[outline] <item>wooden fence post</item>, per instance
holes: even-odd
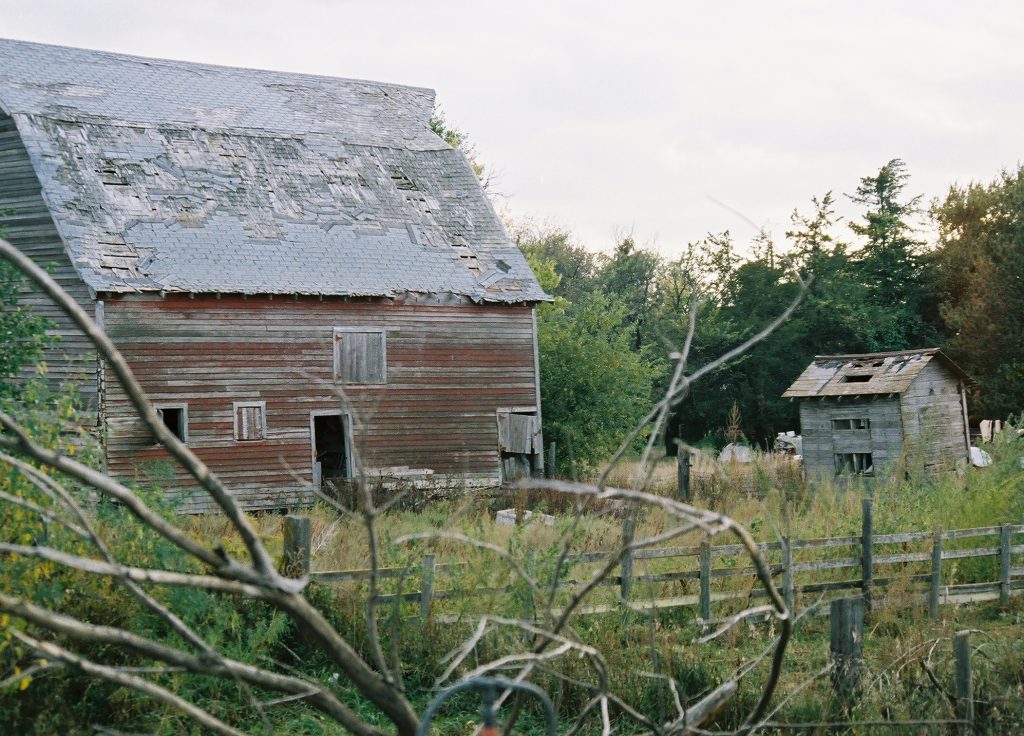
[[[420,603],[420,617],[425,622],[429,619],[433,592],[435,569],[435,555],[426,555],[423,559],[421,569],[422,578],[421,580]]]
[[[929,617],[936,620],[939,616],[939,600],[942,577],[942,533],[941,529],[936,529],[933,535],[933,542],[931,554],[931,578],[930,582],[928,603],[929,609]]]
[[[781,547],[782,555],[783,577],[783,594],[786,605],[790,613],[791,617],[795,617],[795,587],[794,576],[792,568],[792,554],[791,541],[788,536],[782,538]]]
[[[974,733],[974,712],[973,689],[971,666],[971,648],[969,631],[960,631],[955,634],[954,641],[954,651],[956,663],[955,678],[955,689],[957,708],[957,718],[963,722],[959,724],[957,731],[960,736],[966,736]]]
[[[620,563],[620,593],[623,600],[628,600],[631,593],[633,578],[633,553],[631,549],[627,549]],[[623,525],[622,544],[625,546],[632,544],[634,536],[636,520],[631,516],[624,520]]]
[[[549,479],[554,479],[557,465],[557,454],[556,443],[553,441],[548,444],[548,449],[546,467],[546,474]]]
[[[685,503],[690,503],[692,499],[691,488],[691,460],[689,451],[680,445],[677,451],[677,486],[679,499]]]
[[[1000,601],[1004,603],[1009,601],[1010,597],[1011,563],[1011,529],[1010,525],[1005,523],[1000,526]]]
[[[282,573],[290,577],[302,577],[309,574],[310,568],[311,544],[311,521],[309,517],[293,515],[288,515],[284,518],[283,531],[283,556]]]
[[[710,609],[711,599],[710,591],[711,575],[711,563],[712,559],[710,543],[706,540],[701,543],[699,554],[700,577],[699,578],[700,587],[699,606],[700,618],[705,624],[710,621],[711,617]]]
[[[842,696],[848,696],[856,691],[863,673],[863,646],[864,602],[862,598],[851,597],[833,600],[831,606],[830,656],[833,667],[831,678],[834,689]]]
[[[862,533],[861,540],[862,552],[861,556],[862,570],[862,594],[865,604],[864,609],[870,612],[873,580],[873,567],[872,500],[865,497],[862,501]]]

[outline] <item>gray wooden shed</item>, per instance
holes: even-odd
[[[799,399],[804,462],[808,477],[848,474],[874,475],[893,465],[901,455],[930,471],[950,470],[968,463],[970,446],[965,388],[971,379],[936,347],[896,352],[817,356],[782,396]]]

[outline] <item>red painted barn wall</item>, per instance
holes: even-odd
[[[310,412],[343,407],[333,376],[334,327],[386,328],[387,384],[382,386],[340,386],[355,417],[355,439],[367,468],[403,467],[497,483],[499,471],[496,412],[499,407],[537,406],[531,308],[527,306],[427,305],[413,303],[226,296],[222,298],[148,295],[106,299],[105,330],[119,347],[154,403],[185,403],[188,407],[188,445],[250,506],[274,506],[293,499],[298,485],[287,468],[309,481],[312,473]],[[108,467],[115,476],[135,478],[167,473],[165,452],[155,446],[119,387],[111,380],[104,389]],[[261,442],[234,440],[232,401],[266,401],[267,438]],[[163,480],[164,488],[190,488],[189,479],[179,471]],[[188,508],[202,507],[198,498]]]

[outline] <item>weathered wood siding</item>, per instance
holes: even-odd
[[[42,266],[50,269],[53,277],[90,315],[94,315],[94,303],[87,287],[75,272],[41,194],[41,187],[12,118],[0,111],[0,230],[7,240]],[[77,385],[87,411],[94,412],[97,404],[97,364],[95,354],[85,337],[49,299],[35,291],[26,291],[20,301],[55,324],[52,332],[60,337],[60,342],[46,353],[48,377],[55,388],[68,381]]]
[[[901,396],[901,411],[909,457],[912,462],[922,465],[926,470],[948,470],[965,464],[968,460],[968,436],[964,418],[962,388],[959,378],[937,361],[932,361],[915,378],[911,385]]]
[[[904,445],[899,398],[866,398],[843,399],[840,403],[834,400],[808,399],[801,404],[800,413],[804,465],[808,477],[827,477],[836,474],[835,454],[840,453],[871,453],[876,473],[881,472],[899,456]],[[834,429],[832,420],[868,418],[868,429]]]
[[[300,497],[299,486],[288,468],[305,481],[312,480],[311,411],[348,408],[356,415],[353,437],[366,468],[396,475],[466,478],[475,483],[498,483],[499,463],[496,409],[537,405],[530,306],[440,305],[379,301],[346,301],[339,299],[196,296],[171,295],[164,299],[151,295],[107,299],[105,329],[122,351],[155,403],[188,405],[188,443],[250,507],[278,506]],[[159,476],[163,451],[154,446],[117,385],[106,387],[109,469],[121,477]],[[334,382],[334,328],[386,329],[386,383],[382,385],[344,385]],[[244,442],[234,440],[232,404],[237,401],[266,401],[266,441]],[[193,486],[179,471],[162,482],[166,488],[188,489]],[[202,508],[201,498],[188,503],[186,510]],[[335,388],[344,388],[345,398],[338,398]]]

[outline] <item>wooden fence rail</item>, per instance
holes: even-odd
[[[921,598],[931,616],[937,616],[940,603],[997,599],[1005,601],[1024,586],[1024,567],[1014,567],[1014,556],[1024,553],[1024,544],[1014,544],[1014,536],[1024,533],[1024,523],[962,529],[875,534],[872,528],[871,501],[864,501],[862,535],[812,539],[788,539],[760,544],[763,555],[779,558],[769,566],[779,581],[788,606],[796,608],[800,595],[859,590],[869,611],[873,601],[872,590],[884,591],[896,580],[928,585]],[[696,606],[702,621],[711,622],[712,603],[764,595],[763,590],[715,591],[712,583],[730,578],[754,580],[754,567],[738,565],[746,550],[738,544],[712,546],[706,542],[698,546],[633,550],[620,566],[620,575],[608,577],[603,584],[619,586],[619,600],[612,604],[590,606],[582,612],[597,613],[614,610],[624,602],[636,609]],[[379,595],[379,601],[419,601],[422,616],[430,615],[431,601],[451,598],[454,592],[436,588],[436,577],[467,570],[469,563],[436,563],[430,554],[418,565],[377,569],[379,579],[420,578],[420,590]],[[977,558],[998,558],[998,577],[994,579],[955,585],[943,584],[943,562]],[[638,586],[683,582],[697,580],[697,594],[665,598],[645,597],[637,593]],[[339,583],[368,580],[370,570],[311,571],[304,570],[315,581]],[[606,561],[613,552],[587,552],[566,557],[567,565],[581,565]],[[691,569],[675,569],[643,573],[643,562],[664,564],[696,557]],[[845,570],[858,570],[859,576],[843,580],[805,580],[810,573]],[[928,562],[927,572],[877,577],[887,567],[911,565]],[[842,554],[842,549],[850,549],[851,554],[833,558],[808,560],[793,559],[806,552]],[[953,548],[953,542],[994,538],[992,546]],[[928,549],[917,551],[895,551],[875,548],[928,543]],[[466,592],[491,594],[512,590],[512,586],[498,587],[478,587]],[[303,560],[303,555],[285,549],[285,558]],[[559,584],[568,589],[579,583],[569,577]],[[715,560],[729,560],[734,564],[715,567]],[[627,520],[622,532],[631,537],[632,528]]]

